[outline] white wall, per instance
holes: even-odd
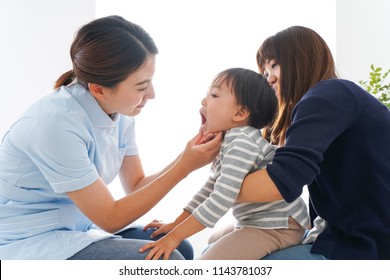
[[[337,0],[337,65],[340,76],[354,81],[365,80],[369,78],[370,64],[386,69],[390,69],[390,1],[386,0]]]
[[[24,110],[33,102],[39,98],[48,94],[52,91],[55,80],[64,72],[71,69],[71,63],[69,51],[73,36],[79,27],[95,17],[95,0],[33,0],[0,0],[0,81],[1,89],[0,94],[1,98],[0,105],[0,140],[9,127]]]

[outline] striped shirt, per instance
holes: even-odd
[[[237,220],[236,227],[241,227],[245,226],[269,229],[284,228],[288,228],[288,219],[290,215],[293,218],[304,228],[308,226],[309,219],[307,208],[303,200],[299,198],[289,204],[283,200],[264,203],[235,203],[241,188],[242,183],[246,175],[250,173],[263,168],[268,164],[272,162],[276,147],[269,144],[266,140],[262,138],[260,130],[249,126],[244,126],[231,129],[226,132],[219,155],[214,161],[212,165],[212,173],[203,187],[196,194],[184,209],[193,214],[196,219],[206,227],[214,227],[218,220],[232,208],[233,214]]]

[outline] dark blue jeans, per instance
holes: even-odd
[[[110,238],[93,243],[71,257],[68,260],[144,260],[148,252],[140,253],[139,250],[143,245],[150,242],[150,241],[157,240],[162,237],[162,235],[152,239],[149,237],[154,230],[150,229],[144,231],[142,227],[133,227],[135,228],[130,228],[118,233],[123,238]],[[170,256],[170,260],[192,260],[194,255],[192,245],[185,239],[174,252]]]

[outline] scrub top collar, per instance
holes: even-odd
[[[106,114],[99,104],[89,91],[84,88],[81,84],[77,83],[70,86],[71,94],[79,103],[85,110],[89,116],[92,123],[95,125],[102,127],[111,127],[116,126],[119,120],[119,114],[115,113],[110,116]]]

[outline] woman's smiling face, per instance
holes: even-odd
[[[108,114],[118,113],[129,116],[134,116],[139,114],[146,103],[148,99],[153,99],[155,96],[154,89],[152,83],[152,79],[155,69],[155,56],[151,54],[144,66],[131,74],[114,88],[101,87],[102,95],[98,97],[94,95],[103,110]]]
[[[268,82],[273,88],[275,92],[278,97],[280,96],[280,66],[273,60],[267,60],[265,64],[264,65],[264,69],[263,74],[265,78],[266,78]]]

